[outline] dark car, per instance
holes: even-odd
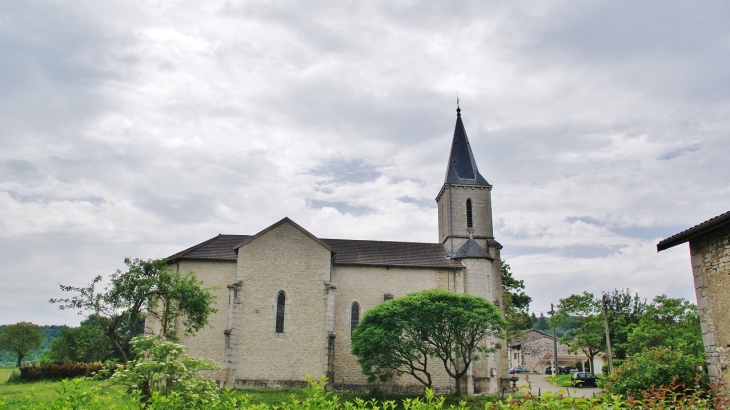
[[[571,368],[565,367],[559,367],[558,370],[558,374],[560,375],[564,374],[568,374],[572,373],[570,371]],[[547,367],[545,370],[545,374],[548,375],[552,375],[552,367]]]
[[[529,371],[528,369],[521,366],[517,366],[509,370],[509,374],[529,373]]]
[[[579,372],[572,375],[571,380],[572,384],[577,387],[587,387],[589,386],[596,387],[596,383],[597,377],[591,373],[585,372]]]

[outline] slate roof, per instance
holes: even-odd
[[[494,259],[474,240],[470,238],[465,242],[453,256],[454,259],[477,258],[486,258],[493,261]]]
[[[461,110],[457,106],[457,117],[450,155],[445,178],[445,184],[485,186],[491,186],[479,172],[469,142],[461,116]]]
[[[657,250],[658,252],[686,242],[694,238],[705,234],[722,227],[730,225],[730,211],[728,211],[688,229],[674,235],[661,241],[657,245]]]
[[[353,240],[337,239],[319,239],[324,243],[328,245],[336,251],[334,264],[343,265],[360,265],[427,268],[464,268],[458,260],[449,259],[446,251],[440,243],[397,242],[385,241]],[[252,237],[248,235],[220,235],[166,258],[170,262],[184,259],[234,261],[238,258],[234,248]]]

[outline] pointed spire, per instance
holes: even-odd
[[[491,186],[479,172],[467,136],[461,116],[461,112],[457,93],[457,118],[445,180],[445,184],[469,185],[484,186]]]

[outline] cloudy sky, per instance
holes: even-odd
[[[687,244],[656,254],[655,242],[730,209],[730,6],[729,2],[503,1],[103,1],[7,0],[0,7],[0,323],[77,324],[81,318],[48,303],[49,298],[62,296],[57,283],[80,285],[124,267],[123,257],[162,258],[221,233],[253,234],[287,215],[319,237],[436,242],[436,196],[443,181],[459,92],[464,122],[481,172],[492,185],[496,238],[504,245],[503,256],[533,298],[532,310],[539,312],[572,293],[627,288],[649,298],[662,293],[695,301]]]

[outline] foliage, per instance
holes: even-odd
[[[60,335],[61,330],[67,326],[61,325],[44,325],[39,328],[44,332],[45,337],[40,349],[27,355],[23,360],[27,363],[34,363],[38,361],[40,353],[49,347],[51,342]],[[0,350],[0,366],[11,365],[17,365],[17,358],[12,353]],[[0,334],[4,326],[0,324]]]
[[[59,365],[51,364],[27,365],[19,367],[20,375],[16,380],[20,382],[27,382],[43,380],[58,380],[70,378],[91,376],[100,371],[105,370],[106,374],[111,374],[117,368],[117,364],[111,363],[103,364],[98,362],[89,364],[83,363],[68,363]]]
[[[589,359],[590,372],[594,373],[593,364],[594,357],[598,354],[605,351],[605,328],[603,316],[598,303],[593,294],[585,292],[580,295],[572,295],[559,301],[557,314],[551,318],[551,323],[555,326],[567,325],[571,329],[560,339],[560,343],[569,344],[569,352],[582,351]]]
[[[215,370],[219,368],[217,364],[207,359],[189,357],[185,352],[185,346],[164,340],[156,336],[138,336],[133,339],[131,343],[135,353],[135,359],[127,363],[127,366],[115,372],[110,379],[111,383],[126,386],[129,391],[139,390],[143,402],[147,402],[155,394],[159,397],[167,397],[174,396],[178,397],[188,406],[202,406],[216,400],[218,390],[214,380],[200,376],[200,370]]]
[[[131,359],[131,340],[136,334],[135,330],[146,314],[156,317],[161,322],[160,335],[175,339],[177,329],[174,328],[175,318],[181,317],[185,332],[189,334],[199,330],[208,324],[208,316],[216,311],[211,305],[214,301],[214,295],[207,289],[201,288],[202,282],[198,281],[192,271],[185,276],[171,270],[164,259],[146,260],[124,258],[128,269],[125,273],[119,270],[111,276],[110,284],[101,292],[96,289],[102,279],[102,275],[96,276],[87,287],[60,286],[63,291],[77,293],[70,298],[50,299],[50,303],[60,303],[59,309],[78,309],[80,314],[88,312],[107,319],[105,331],[112,341],[114,348],[123,363]]]
[[[664,389],[648,389],[637,396],[627,396],[616,394],[608,394],[595,398],[577,398],[561,393],[546,393],[537,398],[529,393],[501,398],[497,397],[471,396],[460,399],[461,403],[451,406],[446,405],[455,397],[438,397],[428,388],[423,398],[408,398],[401,401],[380,401],[372,399],[355,397],[345,402],[335,394],[324,391],[325,378],[318,382],[309,380],[309,387],[289,396],[279,394],[280,400],[274,403],[266,404],[255,400],[251,394],[226,390],[220,391],[216,399],[209,404],[187,407],[180,395],[174,394],[167,396],[155,394],[145,404],[138,393],[129,394],[81,379],[74,379],[54,383],[56,393],[52,396],[44,396],[30,387],[30,393],[19,400],[0,398],[0,409],[10,408],[29,409],[94,409],[127,410],[143,408],[173,410],[181,409],[240,410],[295,410],[334,409],[357,410],[372,409],[393,410],[398,409],[421,410],[442,410],[447,408],[468,409],[550,409],[554,410],[571,409],[603,409],[607,410],[636,409],[727,409],[727,399],[723,396],[692,388],[682,391],[675,386]]]
[[[79,327],[75,328],[63,327],[60,336],[52,341],[50,347],[41,354],[40,362],[44,363],[52,363],[56,364],[71,363],[90,363],[104,361],[112,358],[113,345],[109,337],[105,332],[105,318],[93,315],[82,322]]]
[[[703,361],[677,350],[664,348],[647,350],[640,354],[630,357],[619,367],[603,381],[608,392],[616,394],[630,393],[634,397],[640,397],[641,393],[651,388],[658,389],[662,387],[687,385],[685,386],[694,386],[698,389],[706,389],[708,384],[707,374],[702,371]]]
[[[704,351],[698,311],[695,305],[682,298],[670,298],[663,294],[654,298],[653,303],[648,306],[645,313],[641,318],[637,326],[633,328],[629,336],[629,353],[634,354],[653,348],[671,347],[682,352],[686,355],[693,355],[698,358],[704,358]]]
[[[461,380],[472,362],[479,359],[478,353],[492,353],[496,346],[487,346],[487,337],[502,337],[507,324],[496,307],[482,298],[440,290],[427,290],[383,303],[368,311],[352,335],[352,353],[357,356],[363,372],[371,381],[375,379],[386,380],[397,373],[410,374],[427,387],[432,384],[428,366],[429,357],[439,358],[446,371],[455,381],[457,395],[461,393]]]
[[[40,348],[45,338],[44,334],[40,327],[29,322],[20,322],[16,324],[5,326],[0,334],[0,350],[9,351],[17,357],[17,366],[20,367],[23,359],[30,353],[34,352]]]
[[[543,315],[545,314],[541,313],[539,319],[533,312],[531,317],[532,323],[532,328],[535,329],[545,332],[549,331],[550,329],[550,323],[549,325],[547,318]]]
[[[507,333],[509,338],[517,334],[522,331],[532,327],[532,321],[529,312],[529,306],[532,298],[525,293],[524,281],[515,279],[511,271],[511,266],[500,259],[503,300],[505,306],[504,311],[505,318],[508,323]]]
[[[639,297],[637,292],[632,296],[629,289],[614,289],[612,292],[604,294],[610,328],[610,334],[613,356],[619,359],[625,359],[632,345],[628,336],[643,316],[647,308],[646,300]]]

